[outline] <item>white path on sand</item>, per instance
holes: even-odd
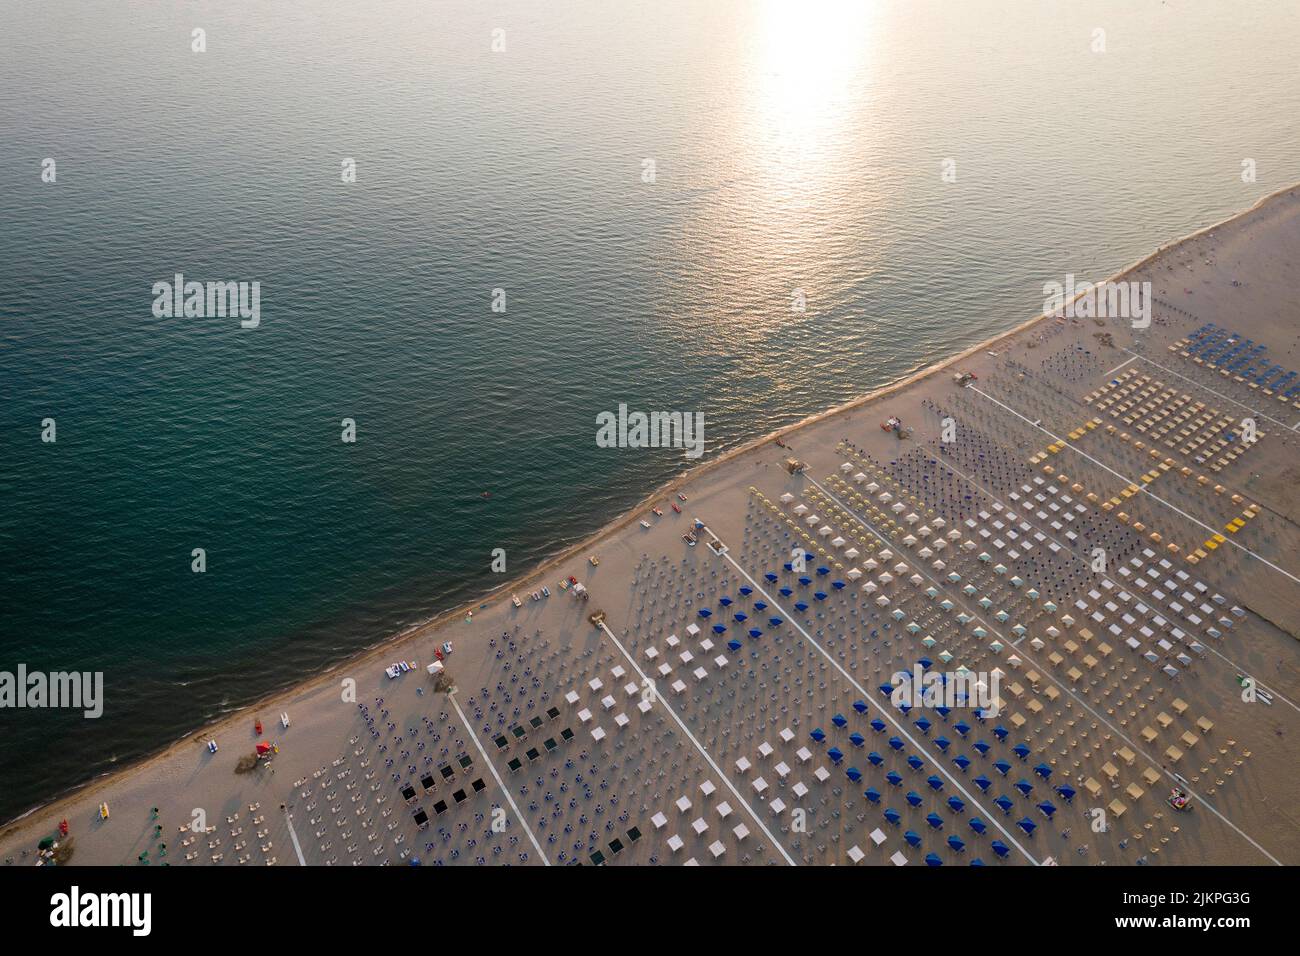
[[[1193,790],[1189,782],[1154,759],[1138,744],[1106,718],[1099,713],[1069,687],[1063,684],[1054,677],[1050,668],[1046,667],[1022,650],[1017,650],[1023,657],[1041,671],[1054,684],[1102,723],[1153,766],[1159,766],[1164,774],[1198,800],[1212,813],[1276,865],[1281,866],[1281,862],[1261,845],[1210,804],[1203,796]],[[810,476],[806,476],[809,481],[834,500],[887,547],[892,546],[874,527],[832,492],[827,489]],[[998,639],[1007,640],[1000,632],[977,613],[972,611],[962,602],[958,601]],[[917,564],[917,570],[937,587],[946,591],[946,587]]]
[[[524,816],[520,811],[509,790],[504,783],[488,754],[482,745],[470,722],[456,700],[453,691],[447,695],[462,723],[473,740],[501,791],[511,807],[545,866],[550,866],[551,864]]]
[[[789,865],[793,866],[797,865],[781,843],[774,836],[745,797],[736,788],[727,774],[723,772],[705,748],[667,702],[663,695],[655,691],[654,699],[667,711],[704,759],[738,800],[743,804],[756,824]],[[642,686],[656,686],[653,680],[646,675],[606,624],[602,621],[598,626],[616,646],[630,665],[642,679]]]
[[[299,863],[302,867],[307,865],[295,830],[292,823],[292,813],[286,810],[286,822]]]
[[[921,444],[918,448],[932,454],[937,462],[949,471],[983,493],[991,500],[1000,504],[1009,511],[1018,512],[1026,523],[1049,540],[1057,544],[1065,554],[1081,565],[1091,570],[1091,565],[1043,527],[1034,521],[1033,517],[1023,509],[1014,509],[990,490],[942,458],[932,447]],[[1300,707],[1275,689],[1267,686],[1256,678],[1256,686],[1300,712]],[[1205,649],[1221,660],[1230,665],[1239,673],[1247,673],[1248,669],[1227,657],[1208,644],[1204,644]],[[1123,584],[1114,582],[1107,575],[1101,574],[1102,583],[1125,590]],[[1022,637],[1012,645],[1017,646]]]
[[[919,744],[903,726],[889,712],[889,708],[882,707],[877,711],[921,754],[927,755],[923,759],[937,768],[939,772],[977,808],[1030,863],[1039,865],[1035,857],[1028,852],[994,815],[985,809],[982,805],[942,763],[931,759],[927,750]],[[771,605],[781,610],[787,621],[795,627],[809,644],[819,652],[862,696],[865,701],[870,695],[800,624],[795,618],[788,614],[776,599],[769,594],[757,580],[725,550],[720,556],[732,564]]]
[[[974,386],[970,384],[966,387],[1009,412],[1050,437],[1064,447],[1069,448],[1131,486],[1139,483],[1116,471],[1060,437]],[[1222,533],[1151,492],[1146,486],[1142,485],[1137,493],[1143,494],[1161,504],[1213,535]],[[1300,585],[1300,577],[1296,576],[1242,545],[1231,537],[1224,537],[1227,543]]]

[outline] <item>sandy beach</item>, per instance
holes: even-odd
[[[937,366],[695,467],[577,546],[472,605],[455,610],[14,822],[0,834],[0,857],[13,866],[37,863],[36,844],[68,821],[74,865],[741,864],[863,864],[1255,865],[1300,863],[1300,823],[1294,811],[1300,690],[1300,437],[1300,195],[1293,187],[1157,251],[1110,279],[1150,284],[1155,306],[1147,329],[1127,317],[1036,317]],[[882,687],[919,668],[996,684],[996,716],[966,702],[899,710]],[[445,645],[446,694],[425,669]],[[234,769],[262,741],[273,749],[246,773]],[[796,548],[811,555],[805,568],[791,566]],[[412,666],[394,679],[384,669],[398,661]]]

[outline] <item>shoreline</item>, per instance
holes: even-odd
[[[199,744],[243,719],[249,709],[273,707],[274,702],[306,693],[337,678],[341,673],[382,658],[404,641],[415,639],[516,590],[529,587],[560,566],[628,527],[657,499],[672,494],[689,483],[713,473],[719,467],[770,442],[846,414],[940,372],[1056,316],[1040,313],[965,349],[846,402],[815,413],[743,443],[708,462],[701,463],[669,479],[585,537],[555,553],[530,570],[486,590],[473,599],[391,634],[302,680],[270,692],[213,721],[193,728],[170,743],[121,766],[92,777],[0,824],[0,836],[8,836],[31,823],[41,813],[61,814],[66,806],[83,795],[88,787],[143,772],[177,752],[184,745]],[[1160,245],[1140,259],[1100,281],[1118,281],[1176,247],[1251,215],[1278,197],[1300,188],[1300,182],[1278,189],[1232,215]]]

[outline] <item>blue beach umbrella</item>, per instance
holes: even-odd
[[[1017,826],[1021,829],[1028,835],[1032,835],[1037,828],[1037,824],[1028,818],[1027,817],[1017,822]]]
[[[816,728],[809,733],[812,739],[817,742],[822,742],[825,738],[825,732],[820,728]]]
[[[733,602],[731,598],[727,596],[724,596],[719,599],[719,603],[724,607],[730,606]]]
[[[991,844],[991,848],[996,855],[1000,858],[1008,857],[1010,850],[1005,844],[995,839]]]
[[[758,628],[751,628],[748,633],[750,637],[756,639],[762,636],[762,631]]]
[[[923,761],[916,755],[908,755],[907,762],[913,772],[921,770],[924,765]]]
[[[849,767],[846,771],[846,775],[850,781],[856,783],[862,778],[862,772],[855,767]]]
[[[803,612],[807,610],[809,606],[804,602],[800,601],[795,604],[796,609],[801,612]]]
[[[958,813],[964,812],[965,806],[964,802],[959,798],[954,795],[948,798],[947,803],[949,807],[953,812]]]
[[[974,816],[969,819],[969,824],[972,830],[981,835],[985,833],[987,829],[987,826],[981,818],[977,816]]]
[[[930,827],[937,830],[943,828],[943,819],[936,813],[932,812],[927,815],[926,820]]]
[[[870,787],[864,792],[864,796],[872,803],[878,803],[880,799],[881,795],[874,787]]]
[[[904,834],[904,839],[911,847],[918,847],[921,843],[921,837],[915,831],[907,830]]]
[[[927,784],[935,791],[940,791],[943,787],[943,781],[939,776],[931,774],[927,779]]]
[[[698,610],[698,615],[702,618],[708,618],[712,616],[712,610],[708,608],[702,608]]]
[[[874,766],[880,766],[883,762],[883,758],[877,751],[872,751],[867,756],[868,761]]]
[[[909,791],[905,798],[909,804],[914,807],[919,805],[923,802],[923,798],[914,791]]]
[[[782,596],[787,597],[791,596],[793,593],[792,589],[788,587],[783,587],[778,591]]]
[[[855,711],[860,714],[864,714],[868,711],[868,706],[866,702],[860,699],[854,702],[852,706]]]
[[[898,736],[891,736],[888,741],[889,746],[896,751],[900,751],[904,747],[904,743]]]
[[[887,808],[884,812],[885,819],[892,824],[897,825],[901,819],[901,814],[897,811],[891,808]]]
[[[1009,813],[1014,805],[1010,798],[1009,798],[1004,795],[1001,795],[995,799],[994,804],[1005,813]]]
[[[859,747],[863,746],[865,742],[865,737],[859,732],[853,732],[850,736],[850,741],[854,746]]]
[[[836,726],[842,728],[847,724],[846,718],[840,713],[835,713],[832,718],[832,723]]]
[[[828,757],[833,761],[831,762],[838,764],[843,758],[843,754],[838,747],[832,747],[827,752]]]
[[[873,718],[869,725],[877,733],[883,732],[887,726],[880,718]]]
[[[925,858],[925,862],[928,867],[941,867],[943,864],[942,860],[935,852],[929,852]]]
[[[956,834],[948,836],[947,843],[951,849],[959,853],[964,852],[965,848],[965,843]]]
[[[892,770],[886,774],[886,781],[894,786],[900,786],[903,778],[896,771]]]
[[[959,767],[963,772],[969,767],[971,763],[970,759],[963,754],[960,754],[953,758],[953,763]]]
[[[725,633],[727,630],[726,626],[721,624],[715,624],[712,629],[714,633],[719,634]]]

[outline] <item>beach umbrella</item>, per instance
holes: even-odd
[[[734,620],[742,623],[748,619],[748,615],[743,612],[737,612],[734,616]]]
[[[880,799],[881,795],[874,787],[870,787],[864,792],[864,796],[872,803],[878,803]]]
[[[930,775],[927,779],[927,783],[933,790],[938,791],[942,789],[943,785],[941,778],[936,775]]]
[[[864,745],[865,741],[865,737],[859,732],[853,732],[850,736],[850,742],[855,746],[860,747]]]
[[[896,751],[900,751],[904,747],[904,743],[898,736],[891,736],[888,741],[889,746]]]
[[[712,629],[714,633],[719,634],[725,633],[727,630],[726,626],[721,624],[715,624]]]
[[[887,773],[886,778],[887,782],[894,786],[900,786],[903,778],[895,771],[892,770]]]
[[[829,568],[823,566],[819,566],[816,570],[817,575],[822,576],[829,574]]]
[[[734,652],[741,649],[742,645],[739,641],[733,639],[728,641],[728,649]]]
[[[929,852],[925,858],[925,863],[930,867],[941,867],[943,863],[940,857],[935,852]]]
[[[940,736],[934,740],[935,746],[943,752],[946,752],[951,743],[946,737]]]
[[[779,591],[780,594],[785,597],[790,597],[793,593],[792,589],[787,586],[783,586]]]
[[[957,835],[950,835],[947,840],[949,847],[956,852],[960,853],[965,851],[965,843]]]
[[[969,821],[969,824],[972,830],[978,834],[983,834],[987,831],[987,826],[981,818],[977,816],[972,816]]]
[[[1033,791],[1033,785],[1023,778],[1015,784],[1015,788],[1021,792],[1023,796],[1027,796]]]
[[[973,780],[974,783],[979,787],[982,792],[987,792],[992,783],[992,781],[984,775],[982,774]]]
[[[1025,760],[1030,753],[1030,749],[1025,743],[1019,743],[1013,749],[1013,753],[1022,760]]]
[[[1057,809],[1051,802],[1046,800],[1036,805],[1039,810],[1049,819],[1053,816]]]
[[[911,770],[918,771],[924,766],[923,762],[917,755],[908,755],[907,762]]]
[[[969,767],[971,763],[970,759],[963,754],[960,754],[953,759],[953,763],[957,765],[963,772]]]
[[[886,682],[878,685],[878,689],[885,698],[890,698],[894,690],[894,686],[890,683]]]
[[[807,610],[809,606],[804,602],[800,601],[795,604],[796,609],[801,612],[803,612]]]
[[[757,611],[764,611],[767,607],[766,603],[762,601],[754,601],[753,608]]]
[[[887,808],[884,812],[885,819],[892,824],[897,825],[901,819],[901,814],[897,811],[891,808]]]
[[[846,718],[840,713],[835,713],[832,718],[832,723],[836,726],[842,728],[847,724]]]
[[[765,578],[771,583],[775,583],[778,579],[778,575],[775,573],[769,572],[765,574]],[[787,565],[787,569],[789,569],[789,565]]]
[[[837,590],[843,590],[846,586],[845,582],[838,580],[832,582],[832,587]]]
[[[986,755],[991,748],[987,743],[981,740],[974,745],[974,749],[982,756]]]
[[[1071,802],[1077,791],[1067,784],[1057,786],[1056,791],[1061,798],[1067,803]]]
[[[879,718],[873,718],[869,725],[875,732],[879,733],[885,730],[887,725]]]
[[[954,729],[961,737],[966,737],[972,728],[963,721],[959,721],[954,727]]]
[[[1017,822],[1017,826],[1024,831],[1027,835],[1031,835],[1037,828],[1037,824],[1028,818],[1027,817]]]
[[[751,638],[758,638],[762,636],[762,631],[757,628],[751,628],[748,633]]]
[[[789,562],[784,564],[784,569],[789,572],[789,571],[793,571],[793,564]],[[775,578],[772,579],[775,580]]]
[[[825,738],[825,732],[820,728],[816,728],[809,733],[812,739],[817,742],[822,742]]]
[[[740,587],[739,591],[742,595],[747,596],[753,593],[753,589],[747,585]]]
[[[907,830],[904,834],[904,839],[911,847],[918,847],[921,843],[921,838],[918,834],[911,830]]]
[[[883,762],[883,757],[878,752],[872,751],[867,756],[868,761],[874,766],[880,766]]]
[[[711,609],[707,608],[702,608],[698,610],[698,615],[702,618],[707,618],[711,617],[712,613]]]
[[[1009,813],[1014,805],[1010,799],[1004,795],[1000,795],[994,802],[1004,813]]]
[[[832,747],[827,752],[828,757],[833,761],[831,762],[838,764],[843,758],[843,753],[836,747]]]
[[[999,858],[1004,858],[1008,856],[1010,852],[1010,849],[1000,841],[994,840],[991,844],[991,848]]]
[[[1052,771],[1050,767],[1043,763],[1041,763],[1034,767],[1034,772],[1045,780],[1051,779],[1050,778]]]
[[[999,724],[995,727],[994,732],[995,737],[1000,741],[1004,741],[1010,732],[1003,726]]]
[[[827,599],[827,593],[820,591],[816,591],[814,594],[815,599],[821,601]]]
[[[982,867],[986,864],[979,858],[975,858],[971,860],[969,865],[972,867]]]
[[[905,798],[909,804],[914,807],[918,806],[923,802],[923,798],[914,791],[909,791]]]
[[[805,575],[806,576],[802,576],[798,579],[798,583],[804,586],[810,585],[812,579]]]
[[[947,803],[950,808],[954,812],[959,813],[964,812],[965,806],[964,802],[959,798],[954,795],[948,798]]]
[[[856,783],[862,778],[862,772],[855,767],[851,767],[846,770],[846,775],[850,781]]]
[[[855,711],[860,714],[864,714],[868,711],[868,706],[866,702],[860,699],[854,702],[852,706]]]
[[[724,596],[719,599],[719,603],[724,607],[730,606],[733,602],[732,599],[727,596]]]
[[[1004,776],[1008,773],[1011,768],[1011,764],[1003,759],[1000,759],[995,762],[993,766],[997,770]]]
[[[769,625],[773,627],[778,627],[783,623],[783,619],[779,617],[773,617],[769,619]]]

